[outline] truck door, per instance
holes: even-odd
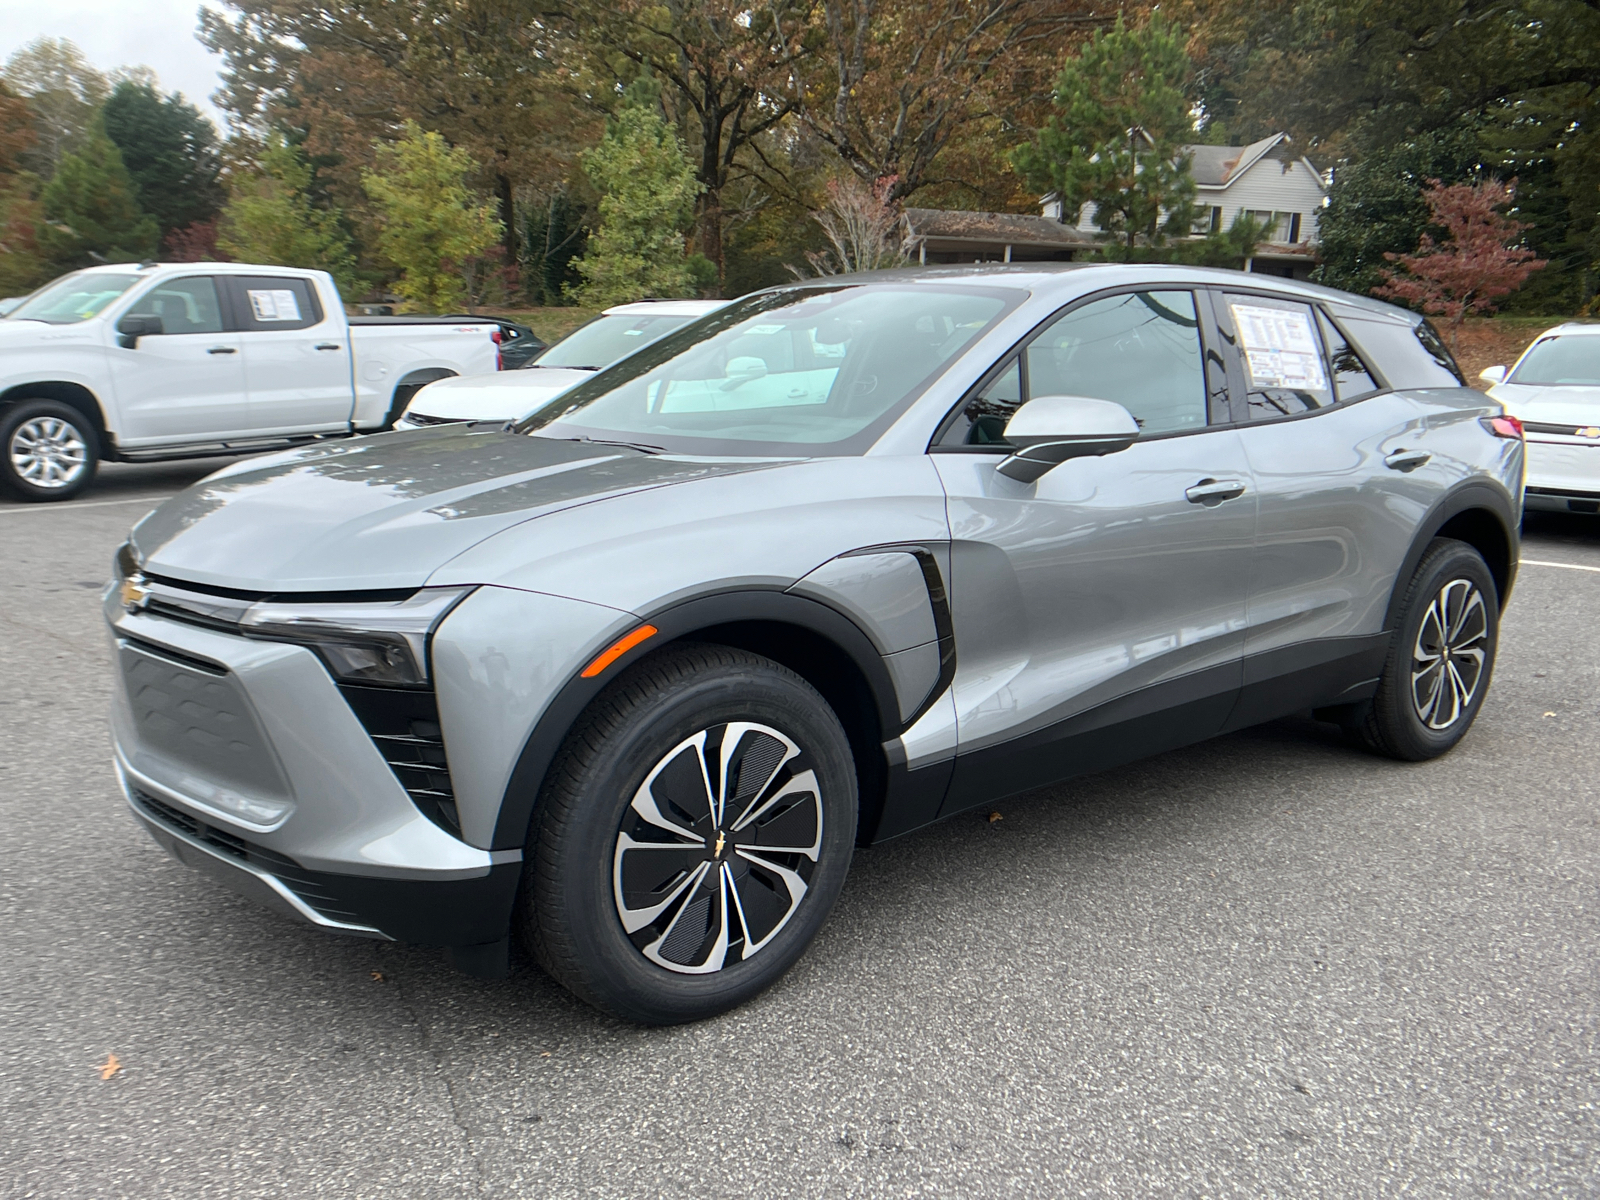
[[[341,312],[325,310],[311,281],[300,277],[256,276],[225,276],[235,327],[241,335],[251,431],[256,436],[337,431],[348,429],[353,402],[349,332]]]
[[[198,275],[164,279],[138,297],[124,315],[154,316],[162,320],[162,333],[141,336],[133,349],[122,346],[113,331],[108,354],[122,418],[117,441],[125,449],[195,441],[209,441],[244,432],[250,427],[239,333],[226,332],[216,282],[212,276]]]

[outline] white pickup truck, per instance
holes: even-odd
[[[483,374],[499,369],[500,323],[491,318],[346,317],[335,284],[325,272],[233,263],[144,264],[97,266],[63,277],[30,296],[0,322],[0,486],[19,498],[38,501],[65,500],[90,485],[99,461],[146,461],[244,453],[387,428],[421,385],[449,376]]]

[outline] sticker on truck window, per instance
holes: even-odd
[[[1229,302],[1248,362],[1252,388],[1278,388],[1296,390],[1326,390],[1327,384],[1320,348],[1313,333],[1309,312]]]
[[[295,291],[288,289],[248,289],[247,292],[255,319],[259,322],[298,321],[302,319]]]

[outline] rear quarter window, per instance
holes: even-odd
[[[1374,365],[1390,387],[1398,389],[1450,388],[1466,386],[1449,352],[1430,325],[1368,318],[1341,311],[1340,322],[1363,359]]]

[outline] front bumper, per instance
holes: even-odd
[[[1527,465],[1525,508],[1544,511],[1571,511],[1593,513],[1600,511],[1600,445],[1591,439],[1572,437],[1537,437],[1530,435],[1526,443]]]
[[[331,931],[458,947],[504,940],[521,868],[520,850],[480,850],[424,817],[316,655],[300,646],[256,641],[153,615],[123,611],[112,591],[105,602],[120,686],[115,689],[111,723],[116,767],[126,797],[140,823],[179,860],[281,913]]]

